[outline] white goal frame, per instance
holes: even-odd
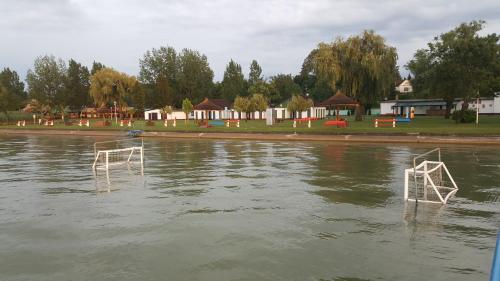
[[[133,155],[137,152],[139,153],[141,167],[143,165],[144,159],[144,143],[142,139],[141,140],[140,146],[132,142],[128,139],[123,140],[110,141],[102,142],[98,142],[94,143],[94,162],[91,168],[95,170],[99,168],[108,169],[111,165],[130,164]],[[114,161],[110,162],[110,154],[115,154],[118,153],[128,154],[126,161]],[[101,146],[112,146],[117,148],[111,149],[97,149]],[[104,157],[104,166],[100,165],[100,157]]]
[[[441,160],[440,148],[437,148],[428,152],[418,156],[413,159],[414,168],[406,169],[405,170],[404,200],[409,201],[446,204],[449,198],[455,194],[458,190],[458,187],[455,182],[445,164]],[[417,159],[425,157],[430,154],[436,152],[438,153],[438,161],[432,161],[425,160],[416,166]],[[410,181],[412,181],[414,190],[413,191],[414,198],[409,198],[410,189]],[[443,186],[443,177],[447,178],[451,186]],[[438,182],[435,182],[431,176],[432,173],[437,173],[438,178]],[[437,197],[437,200],[432,200],[428,197],[433,197]],[[419,190],[419,186],[421,186],[421,190]],[[433,194],[429,194],[429,190]]]

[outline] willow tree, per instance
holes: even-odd
[[[91,83],[90,88],[90,95],[97,107],[110,107],[115,101],[119,110],[121,111],[122,107],[128,106],[126,100],[132,97],[139,85],[137,80],[134,76],[130,76],[124,73],[119,72],[111,68],[102,68],[92,75],[90,79]]]
[[[383,97],[388,96],[392,89],[396,78],[397,70],[397,53],[395,48],[387,45],[384,38],[376,34],[372,31],[364,31],[361,35],[350,37],[346,40],[338,37],[334,42],[328,43],[320,43],[317,50],[312,51],[313,56],[312,58],[313,70],[320,77],[329,82],[330,86],[334,91],[339,89],[348,95],[358,100],[361,103],[356,112],[356,120],[361,120],[365,108],[373,105]]]

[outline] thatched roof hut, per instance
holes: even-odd
[[[223,99],[213,99],[205,98],[202,102],[194,106],[194,110],[212,111],[213,110],[218,111],[228,109],[230,108],[230,103]]]

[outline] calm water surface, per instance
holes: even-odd
[[[109,184],[104,172],[93,174],[91,168],[93,138],[0,136],[0,280],[345,280],[488,280],[496,234],[500,223],[500,147],[443,147],[443,158],[461,189],[448,206],[419,204],[418,208],[403,203],[403,169],[410,167],[412,154],[424,152],[434,147],[403,145],[398,146],[358,144],[238,141],[146,140],[144,176],[137,166],[114,168],[109,172]],[[96,192],[108,189],[112,192]]]

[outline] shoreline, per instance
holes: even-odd
[[[140,137],[149,138],[206,139],[253,140],[284,141],[312,141],[353,142],[376,143],[409,143],[432,144],[448,144],[471,145],[500,145],[500,136],[451,136],[453,135],[441,136],[407,135],[386,135],[382,134],[378,135],[366,134],[327,135],[309,134],[290,134],[268,133],[219,133],[213,132],[203,133],[193,132],[156,132],[146,131]],[[81,130],[60,130],[56,129],[46,130],[18,129],[0,129],[0,135],[33,135],[72,136],[98,136],[107,137],[125,136],[127,131]]]

